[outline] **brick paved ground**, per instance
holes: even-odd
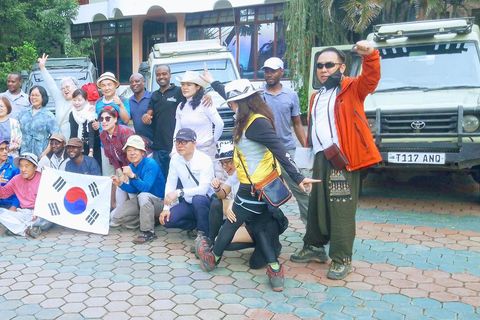
[[[479,319],[480,294],[480,206],[477,202],[478,186],[469,179],[437,179],[433,183],[421,178],[409,184],[387,182],[375,176],[365,182],[359,210],[354,259],[355,271],[342,281],[331,281],[326,278],[327,264],[294,264],[287,259],[301,245],[304,226],[298,217],[296,204],[292,201],[283,207],[290,220],[290,227],[281,238],[284,246],[281,260],[286,270],[285,290],[281,293],[271,292],[265,270],[248,270],[247,263],[251,250],[227,253],[219,268],[210,274],[202,272],[198,260],[188,251],[193,240],[188,240],[184,232],[157,227],[158,240],[148,245],[133,245],[134,231],[112,229],[108,237],[56,227],[43,234],[37,240],[0,235],[0,319],[288,319],[438,319]]]

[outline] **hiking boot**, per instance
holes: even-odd
[[[216,262],[215,261],[215,257],[213,253],[210,248],[205,248],[199,244],[201,243],[197,241],[196,246],[196,253],[197,253],[200,260],[201,267],[203,271],[208,272],[212,271],[217,265],[220,261]]]
[[[331,262],[330,268],[327,274],[327,278],[335,280],[340,280],[346,277],[346,275],[352,271],[351,263],[347,263],[341,264],[335,262]]]
[[[194,248],[194,252],[196,257],[199,258],[199,255],[197,247],[202,247],[204,251],[207,250],[211,250],[213,246],[213,244],[211,240],[207,236],[203,236],[201,237],[197,237]]]
[[[312,246],[308,245],[304,245],[302,249],[297,253],[291,255],[290,259],[292,262],[301,263],[307,263],[313,261],[320,263],[324,263],[328,261],[328,256],[327,256],[324,248],[315,248],[315,250]]]
[[[276,270],[272,269],[270,265],[267,265],[267,271],[266,273],[268,276],[273,290],[277,292],[283,291],[284,277],[284,273],[283,266],[280,266],[280,270]]]

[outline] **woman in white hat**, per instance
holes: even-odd
[[[295,165],[284,146],[279,140],[274,128],[274,117],[272,112],[258,93],[261,90],[255,90],[247,79],[233,80],[224,87],[228,105],[236,114],[234,134],[234,142],[235,148],[233,157],[240,185],[234,200],[233,209],[235,216],[235,221],[226,220],[218,235],[212,250],[201,242],[197,243],[197,250],[203,271],[212,271],[218,264],[225,249],[229,246],[237,230],[247,219],[251,220],[253,234],[267,264],[267,273],[274,291],[283,291],[284,268],[278,262],[273,243],[268,234],[268,225],[272,218],[273,213],[269,211],[265,202],[258,200],[258,195],[253,184],[261,182],[275,170],[279,170],[276,161],[280,163],[290,177],[297,183],[303,191],[308,192],[311,188],[312,183],[320,181],[304,177]]]
[[[205,81],[201,79],[199,73],[194,71],[186,71],[181,79],[177,77],[177,81],[181,82],[181,87],[182,93],[186,100],[180,103],[176,111],[176,124],[174,132],[174,137],[181,128],[191,128],[197,135],[197,149],[207,154],[215,161],[216,148],[216,144],[223,133],[224,123],[215,107],[206,107],[202,102],[202,98],[204,94],[204,90],[207,85]],[[212,124],[216,125],[212,134]]]

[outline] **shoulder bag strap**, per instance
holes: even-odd
[[[199,182],[198,181],[193,174],[190,169],[187,165],[186,163],[185,165],[190,175],[194,181],[197,185],[198,186],[199,186]]]

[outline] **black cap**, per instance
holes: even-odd
[[[177,133],[175,139],[182,139],[182,140],[195,142],[197,138],[197,136],[195,132],[192,129],[188,128],[181,128]]]

